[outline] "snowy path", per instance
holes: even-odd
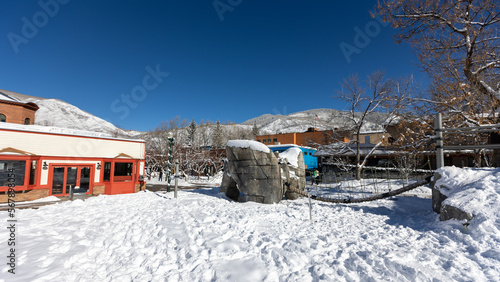
[[[228,200],[214,189],[179,191],[179,199],[172,199],[173,194],[159,194],[147,192],[125,195],[101,196],[82,201],[66,202],[33,210],[19,210],[17,216],[19,220],[17,254],[19,263],[15,275],[6,272],[8,268],[1,262],[0,281],[320,281],[432,281],[498,281],[500,276],[500,234],[481,233],[477,235],[465,232],[458,222],[437,222],[438,216],[431,211],[431,200],[413,197],[399,197],[397,201],[384,200],[358,205],[342,205],[313,202],[313,222],[309,221],[308,201],[303,199],[272,205],[249,203],[235,203]],[[2,252],[7,248],[7,229],[0,228],[0,244]],[[1,214],[0,218],[5,222],[6,214]]]

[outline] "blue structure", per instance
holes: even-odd
[[[285,151],[290,148],[295,147],[299,148],[303,152],[305,165],[306,165],[306,170],[310,170],[317,169],[318,167],[318,161],[317,157],[313,156],[313,155],[317,150],[313,148],[304,146],[300,146],[293,144],[282,144],[278,145],[268,145],[269,148],[274,152],[278,152],[280,153]]]

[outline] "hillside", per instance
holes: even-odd
[[[252,126],[256,124],[261,134],[274,134],[281,133],[304,132],[310,127],[314,127],[320,130],[328,130],[336,128],[344,128],[352,125],[348,118],[348,114],[347,112],[330,109],[313,109],[285,115],[279,115],[265,114],[255,118],[243,122],[242,125]],[[380,124],[384,123],[387,118],[386,114],[377,113],[372,115],[367,118],[367,122],[363,128],[363,131],[376,131],[381,129]]]
[[[37,125],[50,126],[106,133],[118,137],[133,137],[141,133],[136,131],[129,131],[118,128],[111,123],[82,110],[77,107],[58,99],[50,99],[27,95],[5,90],[0,90],[2,92],[23,102],[32,102],[38,105],[39,109],[35,115],[35,124]]]
[[[143,132],[123,130],[104,120],[80,109],[73,105],[58,99],[51,99],[21,94],[5,90],[0,90],[1,92],[25,102],[32,102],[38,105],[40,109],[36,113],[35,124],[40,125],[99,132],[109,134],[113,136],[133,138],[145,133]],[[251,119],[239,124],[230,124],[224,125],[226,131],[236,132],[236,136],[241,135],[242,139],[244,135],[237,132],[250,131],[255,124],[258,128],[260,134],[273,134],[282,133],[303,132],[307,131],[309,127],[314,127],[320,130],[330,130],[336,128],[343,128],[348,127],[352,124],[347,117],[347,112],[323,108],[325,109],[314,109],[283,115],[265,114]],[[367,122],[363,128],[363,131],[376,131],[381,129],[380,125],[387,119],[387,115],[378,113],[372,115],[367,118]],[[210,134],[212,125],[209,125],[207,134]]]

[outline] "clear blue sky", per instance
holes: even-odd
[[[284,114],[316,108],[344,109],[344,104],[333,98],[341,80],[353,72],[362,76],[382,68],[391,76],[404,76],[412,74],[418,81],[426,78],[416,67],[417,59],[407,44],[396,44],[393,39],[394,30],[389,26],[384,27],[369,16],[375,1],[325,1],[202,0],[140,1],[53,0],[29,1],[11,1],[1,2],[0,32],[1,40],[0,88],[29,95],[61,99],[126,129],[144,130],[153,129],[163,121],[178,116],[186,119],[241,122],[266,113]],[[347,57],[341,47],[342,42],[358,50]],[[369,41],[355,40],[360,29],[365,33],[368,27]]]

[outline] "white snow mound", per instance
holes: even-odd
[[[267,146],[262,143],[256,141],[250,140],[229,140],[227,144],[228,147],[247,148],[249,148],[253,150],[261,151],[265,153],[269,153],[271,151]]]
[[[456,207],[475,216],[474,217],[469,228],[475,233],[486,230],[494,231],[493,234],[496,234],[496,240],[500,241],[500,168],[458,168],[453,166],[441,168],[436,171],[442,176],[436,183],[435,187],[440,190],[440,192],[448,197],[443,203]],[[500,248],[497,243],[496,248],[500,256]]]
[[[292,147],[283,152],[279,154],[280,158],[286,158],[288,162],[291,165],[295,167],[298,167],[298,158],[301,152],[302,152],[301,149],[296,147]]]

